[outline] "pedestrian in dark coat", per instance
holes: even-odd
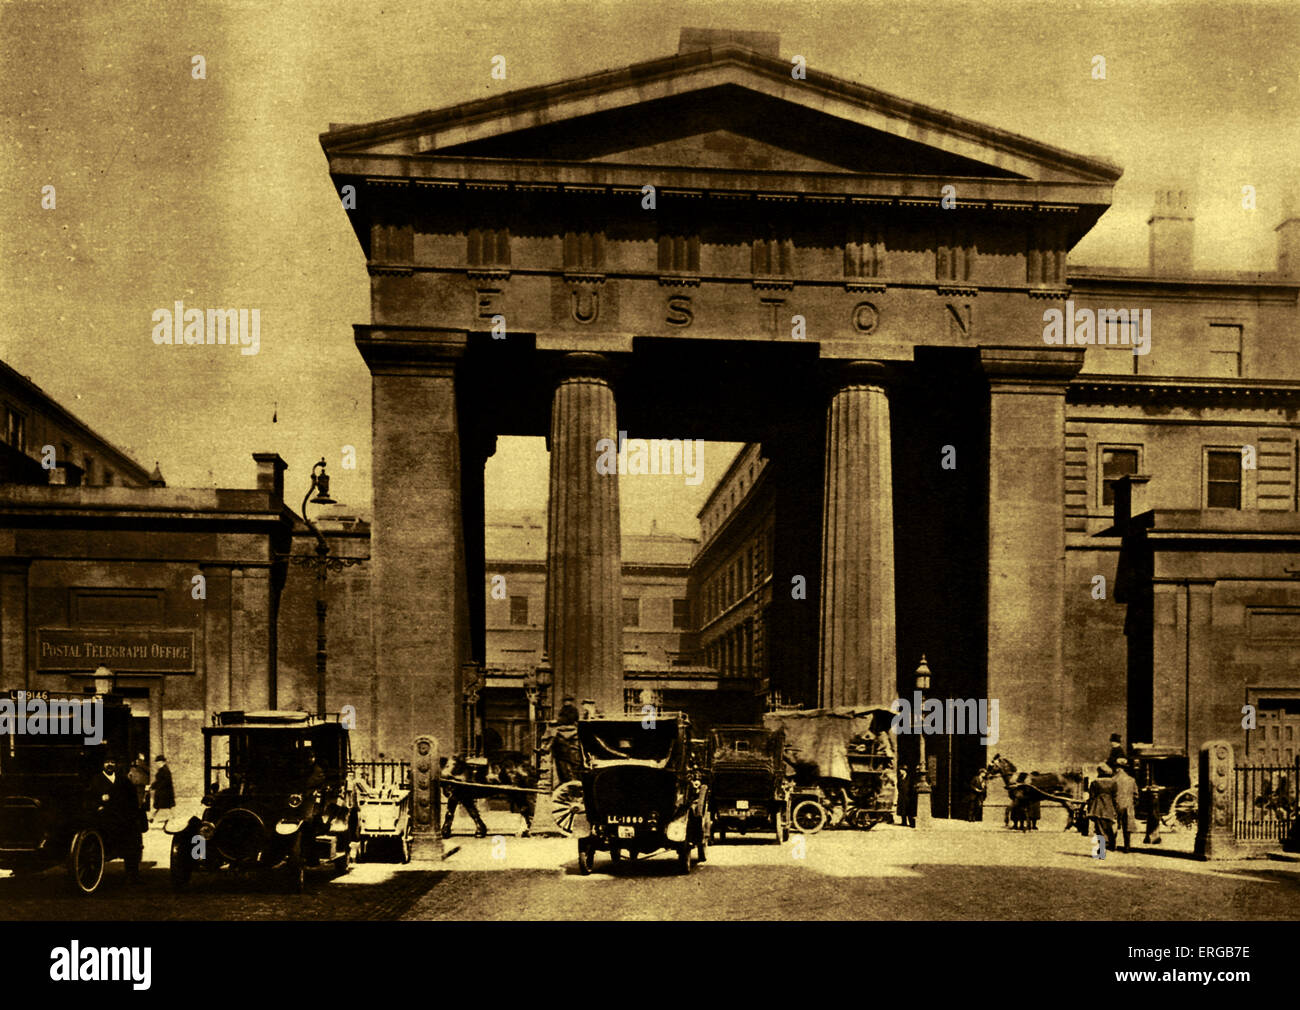
[[[156,816],[161,813],[164,827],[170,817],[175,804],[175,796],[171,772],[163,755],[158,755],[156,759],[157,763],[157,768],[151,788],[152,800],[149,820],[152,825]]]
[[[1088,815],[1092,822],[1094,836],[1099,834],[1104,837],[1108,848],[1113,851],[1115,846],[1115,825],[1117,814],[1115,801],[1116,795],[1116,785],[1110,766],[1102,764],[1097,767],[1097,778],[1089,785],[1089,796]]]
[[[970,785],[970,805],[969,820],[976,822],[982,821],[983,806],[987,796],[987,771],[981,767],[972,779]]]
[[[110,857],[119,854],[124,858],[128,883],[138,882],[142,848],[142,835],[147,829],[146,816],[137,799],[136,790],[125,772],[121,771],[115,758],[109,756],[104,759],[101,771],[94,776],[86,791],[86,803],[102,829]]]
[[[1138,791],[1137,781],[1126,771],[1127,760],[1121,757],[1115,770],[1114,779],[1116,791],[1115,801],[1118,833],[1122,833],[1124,851],[1130,851],[1130,836],[1132,825],[1136,817],[1136,806]]]
[[[127,774],[128,780],[135,789],[137,796],[137,806],[143,810],[146,805],[146,799],[150,779],[147,767],[146,755],[138,753]]]
[[[915,828],[915,821],[917,805],[917,800],[914,786],[915,768],[911,766],[899,769],[898,784],[898,796],[896,808],[903,826]]]

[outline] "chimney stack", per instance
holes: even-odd
[[[1154,276],[1186,276],[1192,273],[1192,262],[1194,219],[1191,209],[1190,194],[1184,190],[1159,190],[1156,194],[1155,206],[1147,223],[1149,230],[1149,271]]]
[[[284,471],[288,468],[285,462],[276,452],[259,452],[252,455],[257,464],[257,490],[270,492],[274,500],[283,502],[284,488]]]

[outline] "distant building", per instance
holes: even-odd
[[[145,487],[162,479],[155,469],[154,477],[143,467],[94,431],[28,378],[4,363],[0,362],[0,448],[0,483],[55,484],[74,486],[110,486]]]

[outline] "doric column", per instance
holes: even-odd
[[[376,749],[390,755],[404,752],[418,734],[433,734],[445,752],[454,753],[462,741],[463,711],[460,683],[462,666],[470,657],[470,625],[462,498],[460,421],[456,397],[456,369],[465,347],[465,333],[437,328],[396,328],[357,326],[356,343],[372,374],[373,516],[371,550],[374,663],[379,711]]]
[[[556,715],[564,697],[571,695],[579,705],[590,698],[605,715],[620,715],[623,710],[623,683],[621,550],[617,470],[604,474],[597,471],[598,441],[608,438],[615,445],[618,435],[614,393],[608,381],[608,361],[597,354],[573,353],[563,358],[561,376],[553,394],[550,433],[550,476],[547,537],[547,648],[553,672],[552,697]]]
[[[897,695],[890,419],[885,366],[875,362],[853,362],[844,368],[827,414],[823,516],[819,665],[820,669],[819,704],[824,707],[865,703],[889,704]]]
[[[1065,391],[1083,363],[1083,350],[1022,347],[980,347],[981,362],[990,384],[989,425],[988,597],[987,694],[999,703],[999,749],[1022,769],[1053,770],[1063,758],[1064,674],[1063,652],[1065,557]]]

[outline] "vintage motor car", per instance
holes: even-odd
[[[789,791],[786,784],[784,759],[785,737],[784,730],[744,726],[715,727],[710,734],[711,778],[709,805],[712,833],[709,840],[726,838],[727,833],[771,832],[778,844],[787,841],[789,836]]]
[[[706,859],[707,790],[697,764],[691,761],[689,720],[682,714],[662,713],[653,718],[585,719],[578,722],[578,735],[583,763],[582,792],[589,833],[578,838],[579,870],[583,875],[592,872],[596,851],[608,851],[614,861],[666,851],[676,852],[681,873],[690,873],[693,851],[699,862]]]
[[[129,753],[130,708],[120,700],[111,696],[9,691],[8,698],[26,707],[33,698],[46,704],[47,720],[42,733],[0,733],[0,868],[19,874],[36,873],[60,864],[67,865],[69,882],[76,893],[92,895],[102,884],[108,862],[123,855],[118,844],[124,830],[135,830],[138,826],[109,823],[89,792],[107,757],[111,755],[124,763]],[[83,713],[74,714],[68,706],[102,703],[101,743],[87,743]],[[123,763],[118,774],[124,774],[127,766]]]
[[[350,750],[348,728],[339,721],[322,720],[303,712],[231,712],[216,713],[212,726],[204,727],[205,796],[203,818],[192,818],[172,839],[170,869],[174,889],[187,888],[195,870],[222,870],[281,872],[288,891],[302,891],[306,868],[327,865],[345,873],[355,860],[358,838],[358,794],[349,773]]]

